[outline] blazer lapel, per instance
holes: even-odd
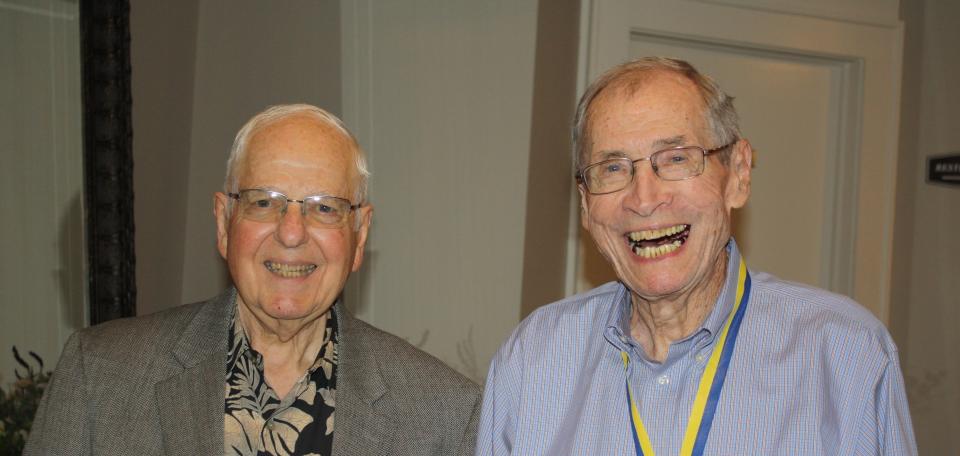
[[[230,289],[202,308],[183,332],[179,341],[172,351],[174,366],[179,367],[170,377],[157,383],[155,389],[165,453],[178,455],[223,454],[225,382],[225,370],[228,330],[235,300],[235,290]]]
[[[396,407],[388,394],[389,388],[383,377],[377,355],[364,341],[363,329],[354,317],[348,314],[341,304],[335,306],[340,334],[334,429],[333,456],[364,456],[372,454],[389,454],[398,424],[393,417],[397,416]]]

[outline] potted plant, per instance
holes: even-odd
[[[21,357],[15,345],[12,351],[17,362],[26,372],[21,375],[20,368],[14,370],[17,380],[7,391],[0,386],[0,455],[21,455],[40,400],[51,376],[50,372],[44,372],[42,358],[33,352],[28,352],[36,368]]]

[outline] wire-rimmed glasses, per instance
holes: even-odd
[[[307,221],[316,225],[331,226],[341,226],[350,212],[362,206],[361,204],[354,205],[347,199],[329,195],[314,195],[305,197],[301,200],[289,199],[285,194],[275,191],[263,189],[244,189],[234,193],[228,193],[228,196],[238,201],[238,207],[241,217],[250,220],[262,222],[278,222],[286,212],[288,203],[299,203],[301,207],[301,212]]]
[[[634,179],[636,164],[641,161],[649,161],[654,173],[661,179],[669,181],[683,180],[698,176],[703,173],[706,156],[719,152],[733,145],[736,140],[727,144],[711,149],[704,149],[698,146],[680,146],[657,151],[647,157],[632,159],[625,157],[608,159],[588,165],[576,173],[575,177],[578,183],[586,188],[587,192],[595,195],[613,193],[627,187]]]

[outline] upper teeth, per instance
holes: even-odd
[[[681,224],[670,227],[651,230],[645,230],[629,233],[628,237],[632,241],[637,241],[657,239],[679,233],[687,229],[688,225]]]
[[[297,265],[277,263],[270,261],[265,261],[265,266],[272,272],[287,278],[302,276],[307,275],[314,271],[318,267],[314,264],[305,264]]]

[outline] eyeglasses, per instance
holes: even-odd
[[[655,174],[661,179],[668,181],[674,181],[683,180],[698,176],[704,171],[705,156],[721,151],[733,145],[736,140],[725,145],[707,150],[697,146],[681,146],[657,151],[646,157],[633,160],[629,158],[617,158],[605,160],[586,166],[575,175],[578,184],[583,185],[588,193],[596,195],[612,193],[624,189],[633,181],[635,174],[635,167],[637,162],[648,160]]]
[[[361,204],[354,205],[349,200],[335,196],[323,195],[308,196],[300,200],[294,200],[279,192],[261,189],[245,189],[235,193],[228,193],[228,196],[238,201],[240,215],[245,219],[262,222],[278,222],[286,212],[288,203],[300,203],[302,214],[309,223],[327,226],[340,226],[350,212],[362,206]]]

